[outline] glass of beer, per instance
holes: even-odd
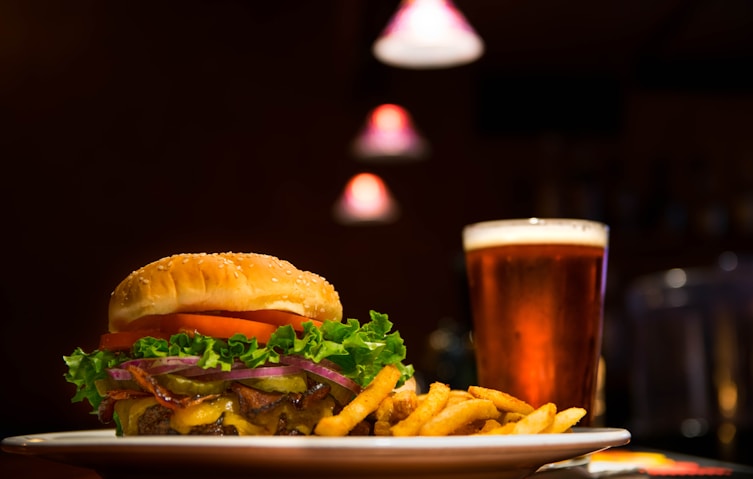
[[[598,366],[601,351],[604,298],[608,250],[608,226],[598,222],[575,219],[547,219],[532,218],[482,222],[466,226],[462,231],[473,321],[473,336],[479,385],[500,390],[525,400],[535,407],[552,401],[560,410],[570,407],[584,407],[588,412],[578,426],[590,426],[593,418]]]

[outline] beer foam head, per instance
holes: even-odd
[[[529,218],[531,219],[487,221],[466,226],[463,231],[463,242],[465,250],[470,250],[493,246],[516,244],[572,244],[603,247],[607,247],[608,239],[608,227],[604,224],[592,221],[576,219],[551,219]]]

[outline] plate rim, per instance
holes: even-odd
[[[440,446],[464,449],[488,449],[525,447],[582,446],[590,445],[612,447],[628,443],[631,439],[631,434],[627,429],[616,427],[576,428],[571,433],[551,434],[443,436],[439,437],[423,436],[397,437],[366,436],[340,437],[298,436],[147,436],[116,437],[114,429],[93,429],[39,433],[7,437],[2,440],[2,449],[11,452],[20,448],[26,451],[67,447],[80,448],[139,447],[143,446],[195,448],[200,447],[244,448],[249,447],[272,449],[297,447],[311,449],[347,449],[376,448],[389,450],[434,448]]]
[[[228,477],[248,477],[248,470],[253,469],[257,475],[284,478],[310,478],[312,467],[325,468],[329,478],[348,479],[356,473],[365,478],[380,479],[387,475],[393,479],[520,479],[550,464],[574,459],[631,442],[631,432],[620,428],[574,428],[572,433],[505,436],[384,437],[374,436],[351,437],[269,436],[214,437],[204,436],[160,436],[116,437],[113,429],[96,429],[23,435],[2,439],[3,451],[90,468],[107,477],[110,472],[117,471],[119,477],[132,477],[141,479],[164,478],[165,472],[179,472],[184,479],[205,478],[208,466],[215,474],[217,466]]]

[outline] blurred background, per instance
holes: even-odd
[[[461,386],[473,380],[460,229],[469,222],[508,217],[565,216],[601,220],[612,226],[604,344],[603,425],[630,428],[636,443],[750,463],[753,398],[753,294],[749,260],[753,250],[753,132],[753,3],[746,0],[572,0],[458,0],[455,4],[484,42],[484,54],[474,62],[448,68],[414,69],[386,65],[373,56],[372,46],[398,7],[398,0],[194,0],[151,2],[0,0],[0,154],[2,158],[3,273],[0,277],[3,392],[0,396],[0,431],[3,436],[100,426],[84,404],[70,404],[73,387],[64,382],[62,357],[78,346],[93,350],[106,327],[109,293],[129,272],[155,259],[178,252],[251,251],[273,254],[327,277],[340,291],[346,316],[366,319],[371,308],[388,314],[407,342],[410,360],[425,380],[436,378]],[[360,159],[352,147],[370,112],[383,103],[403,106],[428,147],[421,159],[382,162]],[[332,211],[349,179],[364,171],[380,176],[398,208],[386,222],[348,223]]]

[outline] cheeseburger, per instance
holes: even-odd
[[[109,307],[109,332],[102,335],[98,348],[88,353],[79,348],[64,358],[68,368],[64,378],[77,387],[72,402],[87,400],[103,423],[114,423],[118,435],[310,435],[320,418],[336,414],[364,388],[384,365],[394,364],[402,373],[398,386],[413,375],[412,367],[402,363],[407,353],[402,339],[385,315],[370,311],[370,320],[362,325],[357,319],[344,320],[338,293],[326,279],[272,256],[252,253],[177,254],[155,261],[128,275],[112,292]],[[353,433],[368,434],[368,424]]]

